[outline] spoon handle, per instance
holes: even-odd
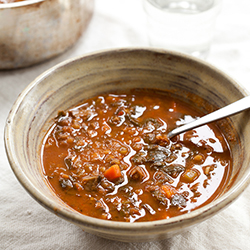
[[[171,138],[179,134],[198,127],[229,116],[236,114],[249,108],[250,108],[250,96],[247,96],[235,102],[215,111],[196,120],[192,122],[186,124],[175,129],[174,129],[168,133],[168,138]]]

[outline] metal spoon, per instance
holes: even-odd
[[[247,96],[235,102],[215,111],[196,120],[179,127],[174,129],[168,133],[168,138],[171,138],[177,135],[187,131],[218,120],[238,113],[250,108],[250,96]]]

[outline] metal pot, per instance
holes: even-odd
[[[29,66],[48,59],[61,53],[74,44],[86,28],[92,15],[94,7],[94,0],[28,0],[20,2],[4,4],[0,4],[0,69],[11,69]]]

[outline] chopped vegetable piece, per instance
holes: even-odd
[[[104,172],[104,176],[110,181],[113,181],[121,177],[122,176],[121,171],[119,165],[115,164],[113,165]]]
[[[173,186],[167,185],[163,185],[161,188],[166,197],[169,199],[174,195],[178,192],[177,191]]]
[[[182,182],[188,183],[192,183],[193,182],[199,177],[200,173],[197,169],[187,169],[181,176],[181,178],[180,178]]]
[[[204,157],[200,154],[196,154],[198,155],[195,155],[193,159],[195,163],[199,164],[204,162]]]

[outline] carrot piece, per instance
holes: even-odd
[[[104,172],[104,176],[110,181],[112,181],[120,177],[121,177],[121,171],[119,165],[115,164],[113,165]]]
[[[169,185],[163,185],[161,188],[166,197],[169,199],[178,192],[177,191],[174,187],[173,187]]]

